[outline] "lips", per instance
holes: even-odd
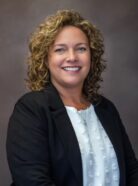
[[[77,66],[73,67],[64,67],[62,68],[66,71],[74,71],[72,72],[78,71],[82,68],[80,67],[75,67]]]

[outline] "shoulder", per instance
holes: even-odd
[[[28,92],[22,95],[17,101],[18,102],[27,102],[31,103],[32,102],[33,103],[34,102],[38,103],[43,101],[44,97],[44,91],[30,91],[32,92]]]
[[[33,107],[42,105],[45,101],[46,103],[46,97],[44,95],[44,91],[33,91],[26,93],[19,98],[16,103],[15,106],[21,105],[24,106],[31,106],[33,109]]]
[[[44,113],[44,112],[46,113],[49,108],[49,96],[46,90],[42,90],[38,91],[31,91],[24,94],[16,101],[14,108],[14,113],[28,113],[34,115],[39,113],[40,114]]]
[[[107,98],[103,96],[100,96],[100,98],[98,100],[95,104],[95,106],[100,106],[104,108],[111,106],[114,106],[114,103],[110,100]]]
[[[48,87],[44,89],[39,91],[32,91],[28,92],[23,95],[17,100],[17,105],[18,103],[22,103],[26,104],[27,103],[33,105],[37,105],[37,106],[45,104],[46,105],[48,105],[51,99],[53,99],[55,96],[56,98],[55,94],[55,90],[50,87]]]
[[[112,112],[114,114],[119,114],[115,104],[110,100],[107,98],[103,96],[101,96],[99,100],[95,105],[95,107],[106,111],[108,112]]]
[[[44,110],[46,111],[48,108],[48,110],[54,108],[63,107],[62,101],[61,101],[59,96],[58,93],[54,87],[50,86],[42,90],[38,91],[33,91],[26,93],[18,99],[15,105],[15,108],[19,107],[22,108],[22,107],[27,109],[27,108],[35,111],[39,111],[43,109]]]
[[[14,108],[10,116],[10,123],[18,121],[21,123],[23,122],[21,121],[26,121],[27,126],[28,125],[32,125],[32,122],[37,121],[42,121],[40,122],[46,121],[47,118],[49,114],[48,97],[44,90],[40,91],[33,91],[26,93],[19,98],[16,102],[14,106]],[[28,122],[29,120],[30,124],[28,124]],[[39,122],[38,123],[39,125]]]

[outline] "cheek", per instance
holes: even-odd
[[[92,70],[92,65],[90,57],[88,57],[86,63],[85,62],[86,65],[87,73],[90,73],[88,72]]]
[[[55,55],[54,55],[50,57],[49,60],[49,65],[57,67],[61,65],[63,60],[63,57]]]
[[[48,63],[49,69],[53,68],[56,64],[56,62],[54,56],[50,56],[48,59]]]
[[[51,74],[58,73],[59,69],[60,71],[61,64],[60,59],[59,61],[56,57],[56,59],[53,57],[51,57],[48,61],[48,67],[49,71]]]
[[[85,61],[88,68],[90,68],[91,64],[91,60],[90,56],[86,56]]]

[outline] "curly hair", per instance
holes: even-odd
[[[40,24],[36,31],[33,33],[30,39],[29,47],[30,51],[30,54],[27,60],[28,66],[28,73],[27,86],[33,91],[45,89],[46,87],[50,82],[50,75],[49,70],[47,64],[48,54],[50,46],[52,46],[57,35],[64,26],[74,26],[80,29],[85,33],[88,38],[90,47],[91,55],[91,68],[86,79],[85,79],[83,87],[83,92],[87,99],[91,101],[95,101],[98,99],[99,95],[98,91],[100,87],[100,83],[102,80],[101,74],[102,72],[105,68],[105,61],[102,57],[104,51],[103,38],[100,31],[91,23],[87,20],[82,17],[79,13],[73,10],[59,10],[55,14],[48,17],[47,18],[42,24]]]

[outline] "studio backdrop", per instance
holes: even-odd
[[[46,16],[51,14],[60,9],[73,9],[78,11],[86,18],[90,20],[100,29],[104,36],[105,49],[105,53],[104,57],[107,62],[107,68],[103,75],[104,80],[101,91],[108,98],[114,102],[119,111],[124,124],[131,141],[134,150],[138,158],[138,155],[138,109],[138,33],[138,0],[67,0],[30,0],[26,1],[20,0],[1,0],[0,3],[0,186],[10,186],[11,178],[7,162],[5,146],[6,136],[8,121],[13,109],[15,103],[19,97],[28,91],[25,87],[24,79],[26,78],[26,67],[25,63],[28,52],[28,40],[31,34],[39,23],[43,21]]]

